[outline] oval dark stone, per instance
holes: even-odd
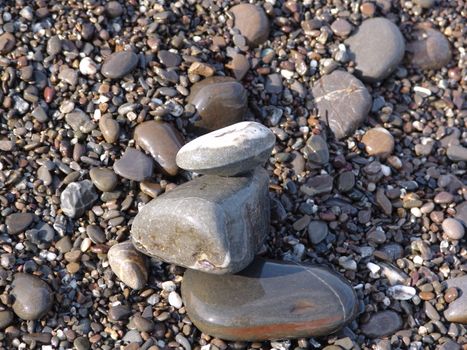
[[[130,51],[119,51],[121,52],[116,52],[107,57],[104,62],[101,69],[102,74],[107,78],[113,79],[117,79],[121,78],[129,73],[135,69],[137,65],[138,61],[138,56],[134,52]]]
[[[216,76],[205,79],[193,85],[187,101],[195,106],[201,118],[195,123],[195,127],[201,132],[209,132],[242,121],[247,110],[247,93],[243,86],[233,78]]]
[[[182,295],[188,315],[195,325],[206,334],[228,340],[257,341],[261,340],[306,337],[327,335],[338,330],[356,317],[358,305],[355,293],[352,288],[343,278],[323,267],[267,260],[258,257],[249,267],[235,275],[214,275],[192,270],[186,270],[182,284]]]

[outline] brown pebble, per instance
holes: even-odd
[[[459,295],[457,288],[453,287],[447,288],[444,294],[444,298],[447,303],[450,303],[454,301],[458,298],[458,293]]]
[[[431,292],[420,292],[419,295],[420,299],[425,300],[431,300],[435,298],[435,294]]]

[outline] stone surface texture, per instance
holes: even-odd
[[[318,336],[335,332],[352,320],[356,315],[356,296],[350,285],[339,276],[325,268],[295,263],[279,262],[257,258],[250,266],[238,274],[217,276],[187,269],[182,284],[182,295],[186,309],[195,325],[206,334],[228,340],[259,341],[269,339],[276,339]]]
[[[234,25],[247,40],[250,46],[258,46],[267,40],[269,35],[269,21],[264,11],[261,7],[251,4],[244,3],[232,7],[230,10],[234,16]]]
[[[232,176],[246,172],[264,164],[270,155],[275,142],[275,135],[266,127],[261,124],[254,122],[240,122],[204,135],[197,138],[182,147],[178,153],[176,159],[177,163],[180,168],[202,174],[208,174],[224,176]]]
[[[269,214],[268,175],[264,169],[259,168],[246,176],[232,178],[209,175],[202,176],[181,185],[146,204],[135,217],[131,230],[132,238],[136,248],[148,255],[182,266],[219,274],[236,272],[246,267],[253,259],[269,230]]]

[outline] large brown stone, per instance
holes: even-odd
[[[269,35],[269,21],[264,11],[261,7],[251,4],[244,3],[234,6],[230,10],[234,16],[234,25],[247,40],[250,46],[256,46],[261,44],[267,40]]]
[[[131,233],[135,247],[144,253],[162,260],[182,266],[218,274],[238,272],[249,264],[260,247],[269,229],[269,214],[268,175],[264,169],[258,168],[254,172],[244,176],[232,177],[224,177],[212,175],[205,175],[183,184],[151,201],[140,210],[133,222]]]
[[[338,275],[323,267],[267,260],[258,257],[252,264],[238,274],[217,276],[191,270],[186,270],[182,284],[182,295],[188,315],[195,325],[206,334],[228,340],[258,341],[270,339],[295,338],[327,335],[337,331],[355,318],[357,311],[357,299],[352,287]]]
[[[447,321],[452,322],[467,324],[467,276],[464,276],[452,279],[448,279],[445,283],[447,288],[456,288],[459,295],[457,299],[450,303],[448,308],[444,311],[444,315]]]
[[[233,78],[216,76],[205,79],[193,85],[187,101],[195,106],[200,118],[195,124],[196,129],[203,133],[216,130],[223,127],[242,121],[247,110],[247,93],[243,86]]]
[[[135,130],[134,137],[136,144],[151,155],[157,163],[168,175],[175,176],[178,172],[178,168],[175,159],[177,153],[182,146],[182,137],[176,129],[169,123],[154,121],[147,121],[138,125]]]
[[[312,89],[312,94],[320,117],[323,122],[329,125],[336,138],[341,139],[352,134],[361,124],[367,116],[372,104],[372,99],[364,84],[352,75],[343,71],[335,71],[330,74],[324,76],[317,81]]]

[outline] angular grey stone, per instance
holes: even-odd
[[[270,206],[268,191],[269,178],[266,171],[258,167],[252,174],[236,177],[225,177],[206,175],[183,184],[153,200],[142,208],[133,221],[131,233],[135,247],[146,254],[178,265],[217,274],[234,273],[243,269],[249,264],[260,247],[269,229]]]
[[[308,138],[304,151],[306,157],[309,161],[318,165],[323,165],[328,163],[329,159],[329,151],[327,143],[325,139],[320,135],[313,135]]]
[[[84,180],[80,182],[73,182],[69,184],[61,194],[60,198],[61,202],[61,208],[64,214],[72,218],[78,218],[82,216],[86,210],[90,208],[98,198],[98,196],[94,189],[93,183],[89,180]]]
[[[397,331],[402,327],[403,323],[401,318],[398,313],[390,310],[386,310],[384,311],[378,312],[372,315],[367,323],[361,325],[361,329],[364,334],[371,338],[376,338],[394,334]]]
[[[347,39],[345,43],[349,48],[350,57],[356,64],[356,75],[363,80],[367,82],[376,82],[384,79],[392,73],[403,59],[405,51],[405,45],[404,38],[397,26],[386,18],[371,18],[363,22],[358,28],[356,33]]]
[[[312,89],[312,93],[319,115],[324,122],[327,123],[337,139],[341,139],[353,133],[361,124],[367,116],[372,104],[372,100],[371,96],[363,83],[349,73],[342,71],[335,71],[330,74],[324,76],[317,81]]]
[[[249,171],[265,163],[270,154],[275,142],[275,135],[266,127],[261,124],[254,122],[240,122],[204,135],[195,139],[184,146],[180,149],[176,157],[177,165],[181,168],[203,174],[208,174],[224,176],[232,176]]]
[[[325,174],[323,175],[318,175],[309,179],[306,183],[301,186],[300,191],[304,193],[309,196],[313,196],[325,193],[331,193],[333,186],[333,180],[331,176]]]
[[[317,244],[324,240],[328,234],[328,227],[325,221],[311,221],[308,226],[308,235],[310,240],[312,244]]]

